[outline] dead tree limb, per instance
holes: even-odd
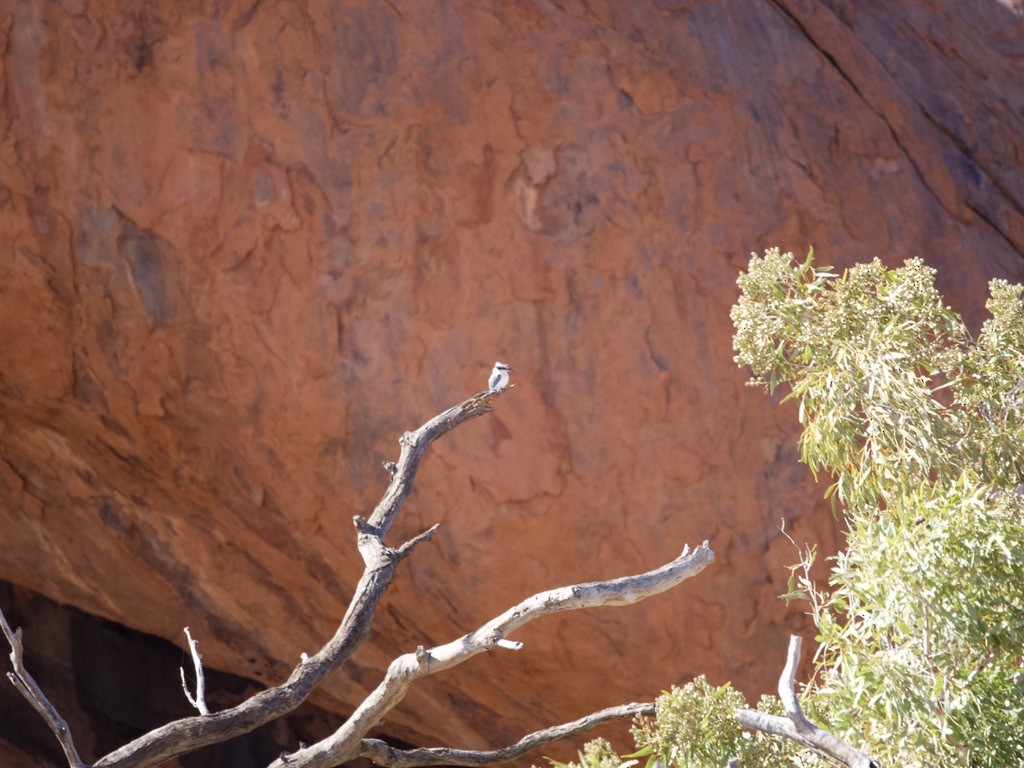
[[[412,684],[418,679],[453,667],[480,653],[498,648],[514,648],[518,645],[505,639],[508,634],[532,620],[553,613],[590,607],[631,604],[664,591],[699,573],[714,560],[714,554],[705,541],[691,553],[687,546],[676,559],[658,569],[634,576],[559,588],[539,593],[519,603],[474,631],[446,644],[427,650],[421,647],[394,660],[389,667],[384,679],[335,733],[319,742],[282,757],[272,763],[270,768],[332,768],[359,755],[366,735],[402,700]]]
[[[393,579],[398,562],[410,553],[413,546],[432,535],[432,529],[393,549],[384,544],[384,537],[412,486],[421,459],[432,442],[464,423],[492,410],[491,404],[503,391],[484,391],[434,417],[414,431],[405,433],[400,440],[400,455],[385,493],[368,520],[356,519],[358,547],[366,565],[347,610],[334,636],[313,656],[305,656],[284,683],[262,691],[238,705],[220,712],[180,719],[155,729],[101,758],[94,764],[96,768],[145,768],[249,732],[295,709],[360,646],[369,633],[378,603]],[[20,666],[20,636],[9,632],[5,621],[5,633],[18,658],[12,680],[40,713],[57,735],[68,756],[69,765],[80,768],[83,764],[73,749],[67,726]]]
[[[370,518],[354,517],[358,550],[366,566],[334,637],[313,656],[304,655],[286,682],[258,693],[229,710],[182,719],[160,727],[99,759],[93,768],[146,768],[250,731],[293,710],[367,638],[378,603],[392,581],[397,564],[438,529],[436,525],[394,548],[385,543],[386,535],[412,486],[422,456],[433,441],[469,420],[492,410],[490,403],[503,391],[483,391],[401,436],[399,461],[386,464],[392,480]],[[427,651],[422,647],[393,661],[380,685],[363,702],[341,728],[325,740],[274,761],[274,767],[333,766],[365,753],[393,767],[440,763],[474,765],[510,759],[557,739],[587,730],[609,719],[649,711],[653,705],[634,704],[608,709],[567,724],[537,732],[504,749],[484,752],[445,749],[397,750],[364,736],[399,702],[416,679],[452,667],[480,653],[498,648],[517,650],[523,646],[505,636],[535,618],[557,612],[606,605],[627,605],[664,591],[699,573],[715,558],[706,541],[692,552],[686,547],[677,559],[655,570],[634,576],[555,589],[534,595],[462,638]],[[23,667],[20,630],[13,633],[0,612],[14,667],[10,678],[56,733],[72,768],[86,768],[74,748],[68,727]],[[189,637],[198,676],[203,675],[197,650]],[[197,702],[201,699],[201,685],[197,687]]]
[[[584,733],[610,720],[652,714],[656,711],[653,703],[635,703],[608,708],[586,716],[575,721],[534,732],[514,744],[496,750],[467,750],[444,747],[434,748],[398,749],[381,740],[371,739],[362,739],[359,755],[384,768],[419,768],[438,765],[480,767],[514,760],[534,750],[556,741]]]
[[[786,664],[779,681],[778,694],[786,709],[787,717],[772,715],[755,710],[739,709],[736,714],[738,721],[745,727],[790,739],[819,753],[833,758],[849,768],[881,768],[879,763],[840,739],[830,732],[818,727],[805,716],[795,693],[795,676],[801,654],[802,638],[793,634],[790,641]]]
[[[40,715],[53,732],[62,747],[69,765],[73,768],[86,768],[81,760],[74,745],[72,735],[66,722],[50,702],[24,666],[22,632],[20,628],[13,632],[1,609],[0,612],[0,626],[11,648],[10,658],[13,670],[6,674],[15,687]]]
[[[194,668],[196,673],[196,693],[194,698],[188,687],[183,666],[179,668],[183,690],[187,699],[193,708],[197,710],[201,715],[208,715],[209,711],[205,699],[205,677],[202,664],[202,659],[198,649],[198,642],[191,637],[189,627],[185,626],[184,630],[190,650]]]

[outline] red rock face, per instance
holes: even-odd
[[[318,699],[342,712],[360,700],[395,654],[454,638],[539,589],[647,569],[708,538],[719,560],[696,580],[640,606],[552,618],[522,631],[523,652],[492,655],[419,685],[388,721],[388,732],[414,741],[481,747],[624,700],[643,699],[701,672],[756,695],[776,681],[788,634],[806,623],[777,600],[795,553],[778,529],[834,550],[837,528],[795,453],[795,414],[750,389],[733,363],[728,312],[748,253],[775,244],[836,262],[921,255],[940,270],[940,287],[977,323],[990,277],[1024,278],[1024,96],[1020,2],[872,4],[779,0],[770,3],[304,2],[26,1],[0,8],[0,516],[0,576],[108,619],[180,642],[188,624],[212,667],[274,683],[334,631],[361,567],[350,522],[380,497],[399,434],[481,388],[495,358],[515,365],[517,386],[492,414],[461,429],[431,452],[392,537],[397,541],[439,521],[442,532],[409,561],[383,604],[373,638]]]

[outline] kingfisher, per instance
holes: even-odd
[[[488,387],[490,392],[495,392],[503,390],[508,386],[510,377],[508,373],[516,371],[504,362],[496,362],[493,368],[488,381]]]

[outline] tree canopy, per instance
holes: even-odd
[[[891,270],[878,260],[838,273],[773,249],[754,257],[738,281],[741,296],[732,311],[736,362],[753,372],[752,383],[773,392],[780,388],[799,404],[801,458],[816,475],[830,479],[826,493],[846,528],[846,549],[833,559],[826,584],[809,577],[816,550],[811,544],[793,568],[787,600],[805,603],[817,629],[815,671],[799,697],[810,718],[886,766],[1024,766],[1024,430],[1024,287],[993,279],[987,308],[991,315],[976,338],[935,289],[935,272],[917,258]],[[680,768],[723,768],[732,757],[744,768],[785,764],[810,767],[834,764],[794,743],[769,744],[766,734],[743,731],[735,719],[744,698],[727,684],[717,687],[700,678],[661,696],[655,718],[638,721],[633,731],[639,751],[628,758]],[[607,743],[591,743],[579,756],[589,768],[602,768],[614,762]],[[778,714],[781,702],[765,696],[758,708]]]
[[[810,709],[839,733],[890,765],[1012,766],[1024,759],[1024,526],[1024,287],[993,279],[986,307],[991,314],[975,340],[960,316],[945,305],[934,284],[935,272],[916,258],[893,270],[876,260],[839,274],[775,250],[754,258],[738,282],[742,293],[732,313],[737,363],[750,367],[757,382],[772,390],[784,384],[800,405],[801,457],[815,473],[826,473],[847,527],[847,547],[835,558],[828,585],[815,585],[799,567],[788,599],[807,598],[818,632],[817,675],[804,693]]]

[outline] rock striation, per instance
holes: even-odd
[[[383,604],[373,637],[316,702],[343,713],[374,687],[395,654],[457,637],[536,590],[647,569],[708,538],[719,559],[696,580],[640,606],[549,619],[520,633],[524,651],[492,655],[419,685],[386,724],[387,733],[416,743],[495,747],[532,729],[657,692],[701,672],[755,695],[775,685],[789,633],[807,624],[778,600],[795,552],[779,530],[834,551],[840,534],[809,475],[797,462],[795,412],[746,387],[732,359],[728,314],[748,253],[774,244],[845,265],[869,258],[925,257],[954,306],[979,323],[989,278],[1024,279],[1024,12],[1018,0],[931,0],[894,4],[822,0],[445,2],[28,0],[0,6],[0,577],[93,615],[179,643],[188,624],[211,667],[270,684],[332,633],[361,568],[350,520],[377,502],[400,434],[481,388],[496,358],[516,366],[515,387],[493,412],[436,445],[392,535],[398,540],[441,521],[441,532],[409,561]]]

